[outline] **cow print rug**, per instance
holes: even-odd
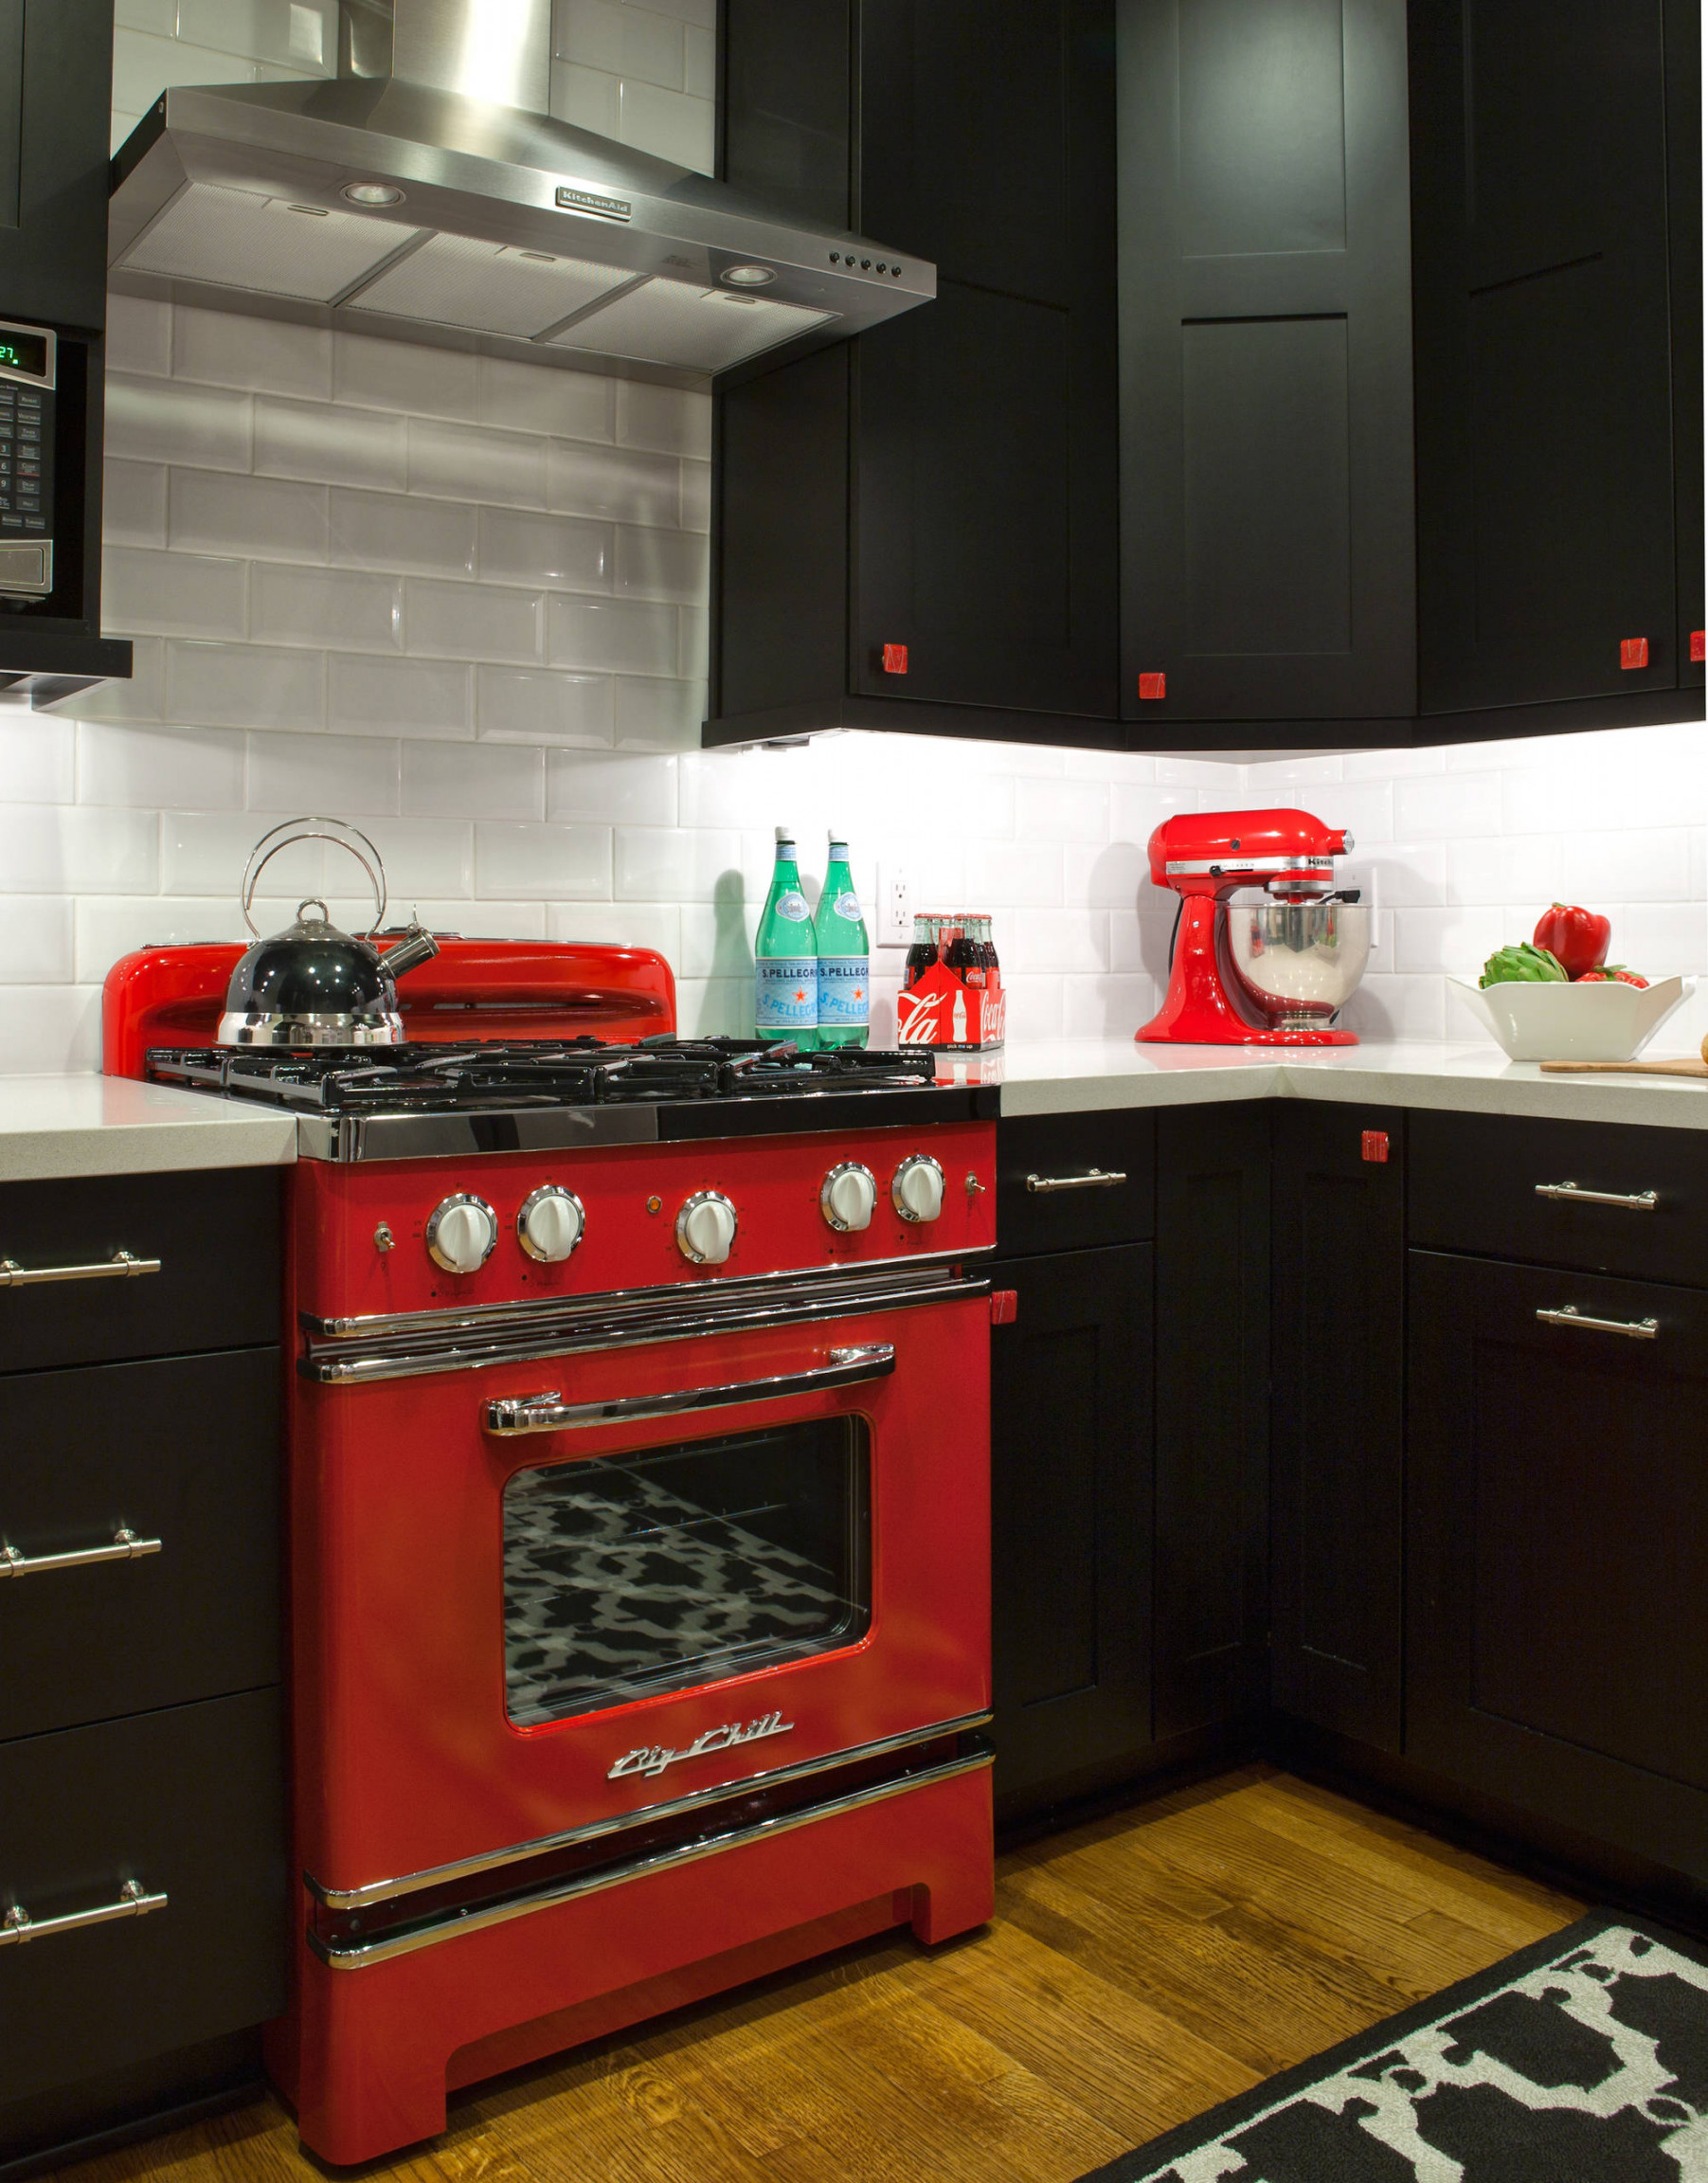
[[[1708,2183],[1708,1949],[1631,1921],[1598,1913],[1261,2085],[1086,2177],[1080,2183]]]

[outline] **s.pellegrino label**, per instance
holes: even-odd
[[[824,1047],[867,1044],[870,1024],[870,960],[868,932],[853,883],[846,843],[832,835],[829,846],[829,863],[817,918],[818,1043]]]
[[[777,828],[774,874],[755,939],[755,1029],[760,1038],[793,1038],[803,1053],[818,1044],[818,982],[817,943],[809,907],[800,886],[794,841],[787,828]]]

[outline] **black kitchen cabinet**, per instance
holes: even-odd
[[[1267,1103],[1163,1110],[1158,1117],[1154,1728],[1159,1740],[1257,1715],[1268,1692],[1268,1492],[1270,1328],[1270,1113]]]
[[[1127,1772],[1151,1741],[1150,1615],[1152,1490],[1152,1245],[1142,1242],[1022,1259],[998,1269],[998,1286],[1016,1292],[1016,1317],[992,1330],[992,1432],[995,1792],[1002,1818],[1089,1789]]]
[[[1411,1255],[1411,1370],[1409,1410],[1407,1757],[1463,1788],[1702,1883],[1708,1881],[1708,1634],[1700,1606],[1708,1586],[1708,1499],[1701,1421],[1708,1409],[1708,1296],[1702,1290],[1414,1250]]]
[[[948,0],[928,9],[884,0],[725,0],[724,174],[934,260],[938,298],[843,348],[728,376],[718,391],[714,457],[713,744],[845,724],[1093,744],[1124,740],[1117,717],[1117,562],[1114,255],[1113,0]]]
[[[1402,1610],[1405,1344],[1406,1115],[1400,1110],[1285,1100],[1273,1111],[1273,1373],[1270,1526],[1273,1703],[1278,1712],[1395,1753],[1402,1744]]]

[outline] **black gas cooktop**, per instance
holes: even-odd
[[[883,1113],[863,1108],[864,1121],[951,1119],[950,1108],[971,1114],[968,1090],[936,1083],[937,1055],[927,1048],[886,1052],[848,1047],[800,1055],[792,1044],[666,1036],[621,1047],[588,1037],[556,1041],[476,1041],[297,1051],[245,1048],[153,1049],[145,1058],[154,1081],[284,1108],[326,1127],[304,1140],[305,1148],[332,1158],[403,1157],[441,1148],[437,1134],[406,1128],[412,1118],[466,1118],[466,1127],[442,1148],[513,1149],[553,1143],[746,1134],[793,1128],[831,1129],[852,1121],[851,1103],[888,1094]],[[556,1134],[549,1118],[582,1116],[575,1138]],[[622,1124],[615,1110],[638,1109],[656,1111]]]

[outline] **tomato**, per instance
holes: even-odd
[[[1578,907],[1555,902],[1538,921],[1533,944],[1551,952],[1560,961],[1571,980],[1577,980],[1605,964],[1610,937],[1610,921],[1606,917]]]
[[[1577,983],[1623,983],[1637,988],[1646,988],[1650,983],[1647,979],[1623,966],[1599,966],[1587,971]]]

